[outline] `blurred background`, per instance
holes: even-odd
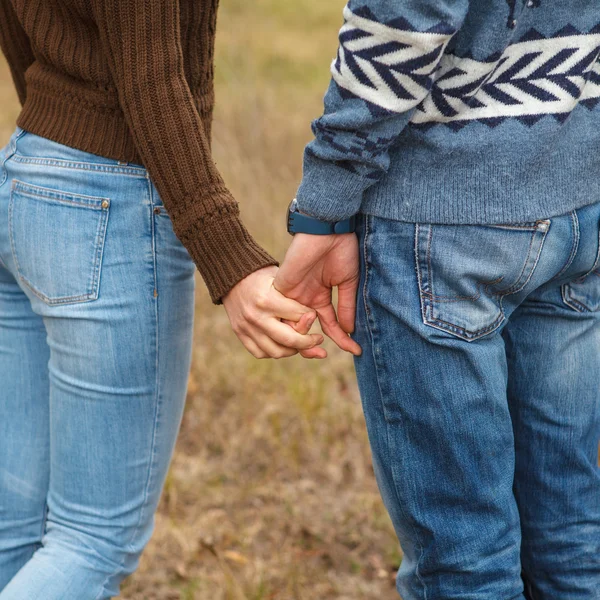
[[[131,600],[281,600],[360,599],[395,600],[394,577],[401,560],[400,550],[376,488],[351,358],[327,345],[331,358],[321,362],[293,358],[282,361],[257,361],[247,354],[230,330],[223,307],[213,307],[198,277],[194,356],[186,411],[176,451],[157,517],[155,532],[137,573],[124,583],[121,598]],[[260,242],[281,259],[290,240],[284,228],[285,211],[300,182],[303,146],[311,139],[310,121],[323,113],[322,99],[329,81],[329,65],[335,54],[345,0],[293,0],[221,0],[216,53],[217,100],[213,138],[215,160],[242,208],[245,222]],[[13,130],[19,108],[6,65],[0,57],[0,147],[4,146]]]

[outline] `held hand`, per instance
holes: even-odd
[[[355,234],[318,235],[300,234],[295,235],[286,255],[285,259],[275,278],[274,287],[284,295],[316,310],[324,333],[329,337],[342,349],[359,356],[361,352],[360,346],[347,335],[353,332],[356,307],[356,296],[359,278],[358,240]],[[333,286],[338,286],[338,307],[337,316],[332,301],[332,290]]]
[[[277,271],[277,267],[267,267],[251,274],[239,282],[222,300],[233,330],[245,347],[255,358],[281,358],[293,356],[301,350],[310,358],[324,358],[326,351],[316,347],[323,342],[323,336],[308,333],[317,316],[315,311],[285,297],[272,286]],[[294,326],[283,323],[281,319],[291,322]]]

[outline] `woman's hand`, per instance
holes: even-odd
[[[325,340],[322,335],[308,333],[317,316],[315,311],[285,297],[273,287],[273,281],[278,270],[277,267],[267,267],[251,274],[242,280],[223,297],[223,303],[233,330],[247,350],[256,358],[281,358],[293,356],[299,352],[306,358],[324,358],[326,354],[325,350],[317,347]],[[294,327],[282,322],[281,319],[294,323]]]

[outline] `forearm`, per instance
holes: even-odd
[[[236,283],[255,270],[277,263],[252,238],[241,222],[237,203],[228,190],[212,159],[206,132],[185,77],[179,31],[179,1],[172,0],[93,0],[95,14],[118,91],[121,105],[139,153],[153,180],[173,221],[175,233],[186,247],[197,265],[208,287],[214,302],[218,302]]]

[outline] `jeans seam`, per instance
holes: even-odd
[[[138,520],[128,542],[124,546],[124,553],[133,551],[131,546],[140,528],[148,504],[149,492],[153,478],[153,473],[156,456],[156,443],[158,424],[160,418],[161,408],[159,389],[159,322],[158,301],[155,295],[154,310],[155,332],[155,369],[154,402],[154,413],[152,437],[150,447],[150,457],[148,467],[148,471],[144,488],[144,497],[142,503]],[[150,218],[153,255],[153,262],[154,280],[156,284],[155,233],[152,206],[152,188],[150,180],[148,180],[150,202],[148,203]],[[98,594],[94,600],[101,600],[108,581],[114,574],[111,574],[106,577]],[[118,572],[123,571],[126,559],[125,555],[119,565]]]
[[[157,262],[156,239],[156,229],[154,215],[154,195],[152,182],[148,178],[147,180],[149,199],[149,206],[150,222],[152,242],[153,269],[154,285],[154,297],[157,298],[158,291],[157,274]]]
[[[564,303],[571,308],[578,312],[589,312],[593,313],[596,312],[593,308],[581,300],[576,298],[573,294],[573,288],[571,284],[584,283],[590,277],[594,275],[599,275],[597,268],[600,263],[600,232],[599,230],[598,239],[598,248],[595,260],[593,265],[586,273],[574,280],[566,283],[561,286],[561,295]]]
[[[2,158],[0,165],[0,173],[2,176],[0,183],[0,187],[4,185],[8,178],[8,173],[6,167],[6,165],[10,159],[14,157],[17,151],[17,142],[26,132],[25,130],[21,130],[14,139],[12,139],[6,147],[6,152]],[[0,263],[4,268],[8,270],[8,268],[0,253]]]
[[[41,525],[41,531],[40,540],[45,535],[47,522],[48,518],[48,508],[47,497],[44,501],[43,513]]]
[[[370,223],[373,217],[370,215],[365,215],[365,231],[363,245],[363,259],[365,267],[365,275],[362,293],[368,334],[371,342],[373,361],[375,368],[375,376],[379,393],[379,399],[381,404],[385,422],[386,434],[386,445],[389,455],[392,445],[390,442],[390,424],[385,416],[385,408],[375,347],[375,339],[371,323],[372,317],[368,302],[369,262],[368,242],[371,230]],[[427,600],[427,590],[426,585],[419,572],[419,567],[423,556],[424,550],[418,539],[415,527],[410,517],[406,518],[398,493],[396,478],[392,467],[391,472],[394,487],[394,491],[398,505],[403,513],[412,530],[416,545],[418,546],[420,552],[415,569],[415,574],[423,589],[423,599]]]
[[[573,235],[573,242],[571,247],[571,251],[564,265],[549,281],[554,281],[564,273],[569,267],[572,263],[577,253],[578,249],[580,236],[579,223],[578,217],[576,211],[571,211],[571,227]]]
[[[93,171],[93,172],[113,176],[117,174],[137,178],[146,178],[146,169],[142,167],[138,167],[118,165],[113,165],[101,163],[91,163],[72,161],[61,159],[46,159],[42,157],[30,157],[19,154],[14,154],[14,160],[22,164],[28,164],[42,166],[51,166],[55,168],[60,168],[76,170]]]

